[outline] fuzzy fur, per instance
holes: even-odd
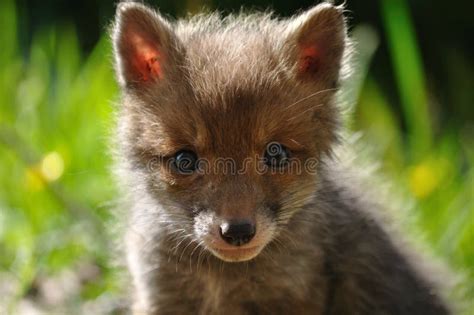
[[[324,3],[290,19],[278,19],[269,14],[243,14],[222,18],[217,14],[201,15],[172,23],[144,5],[124,1],[119,5],[112,33],[115,51],[117,78],[122,88],[122,100],[118,115],[117,142],[117,173],[124,190],[123,208],[127,209],[124,219],[126,223],[125,250],[129,269],[133,279],[134,313],[142,314],[449,314],[448,309],[429,279],[417,271],[409,256],[397,245],[373,213],[382,210],[375,203],[367,202],[341,173],[331,153],[338,140],[340,116],[335,97],[339,83],[349,72],[350,41],[347,37],[343,8]],[[163,166],[178,150],[191,149],[211,162],[220,157],[229,157],[240,166],[248,156],[261,155],[269,141],[283,143],[300,162],[314,157],[319,162],[315,174],[257,174],[253,172],[232,176],[220,174],[181,176]],[[241,262],[227,262],[215,256],[210,249],[218,237],[214,232],[217,222],[234,217],[248,217],[256,220],[258,229],[255,242],[261,242],[264,246],[255,258]]]

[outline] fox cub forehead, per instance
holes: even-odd
[[[327,151],[335,135],[338,117],[333,98],[342,70],[347,49],[346,27],[341,8],[328,3],[322,3],[301,14],[286,20],[274,18],[271,14],[240,14],[223,18],[216,14],[202,15],[185,20],[171,22],[156,11],[142,4],[130,2],[119,3],[112,33],[114,46],[116,74],[124,96],[123,100],[124,113],[135,113],[133,120],[136,124],[133,142],[165,151],[171,151],[188,146],[200,146],[220,148],[233,144],[242,147],[257,146],[270,140],[291,141],[308,145],[317,145],[321,151]]]

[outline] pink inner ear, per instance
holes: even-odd
[[[137,77],[142,81],[147,81],[162,78],[163,74],[161,64],[163,57],[160,53],[158,49],[155,45],[138,34],[134,32],[130,32],[128,35],[131,47],[132,47],[131,63],[132,69]]]
[[[320,52],[316,47],[312,46],[303,46],[301,50],[300,61],[299,68],[301,73],[315,73],[319,70],[321,61],[320,58]]]

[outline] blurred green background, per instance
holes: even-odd
[[[115,1],[0,0],[0,314],[119,314],[128,301],[123,297],[120,273],[111,256],[116,236],[109,232],[116,191],[110,173],[111,159],[108,148],[108,139],[112,126],[112,115],[118,92],[111,66],[112,55],[106,31],[115,9]],[[354,79],[346,84],[345,100],[353,105],[346,125],[369,144],[370,160],[380,161],[380,173],[392,184],[400,211],[395,214],[404,223],[403,229],[428,249],[436,259],[446,262],[459,277],[454,295],[464,298],[465,314],[474,308],[474,71],[473,63],[474,2],[466,0],[456,2],[420,0],[383,0],[377,1],[347,0],[349,22],[358,51],[355,61],[357,69]],[[258,9],[273,8],[279,15],[288,16],[312,5],[315,1],[211,1],[149,1],[168,15],[178,17],[205,7],[231,13],[242,6]]]

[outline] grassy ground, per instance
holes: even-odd
[[[38,31],[28,51],[20,50],[17,17],[13,1],[0,1],[0,297],[0,313],[22,314],[42,309],[49,313],[112,313],[121,308],[119,277],[109,258],[111,240],[104,231],[111,220],[110,210],[115,193],[109,170],[111,160],[107,148],[107,136],[111,126],[112,114],[117,92],[112,73],[110,45],[105,36],[88,57],[80,54],[74,28],[66,25]],[[368,69],[371,55],[377,47],[377,35],[369,27],[356,27],[354,33],[360,44],[360,53],[357,59],[360,71],[352,85],[349,97],[355,101],[353,117],[348,124],[351,129],[363,132],[363,140],[373,145],[371,152],[381,162],[381,171],[398,190],[407,209],[401,216],[409,217],[407,230],[416,231],[436,256],[449,264],[463,279],[458,289],[474,310],[474,139],[472,130],[463,125],[434,127],[432,112],[434,96],[428,88],[409,14],[402,1],[383,1],[383,16],[404,117],[406,125],[403,131],[390,102]],[[446,89],[456,91],[455,81],[447,80]],[[464,71],[465,77],[460,79],[472,82],[473,78]]]

